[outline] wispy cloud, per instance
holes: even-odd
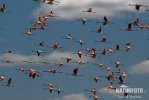
[[[47,4],[41,4],[40,7],[37,8],[32,11],[33,16],[36,18],[43,15],[47,15],[52,9],[56,14],[56,15],[60,16],[60,19],[69,19],[85,17],[90,18],[99,18],[101,16],[116,16],[121,15],[123,11],[135,11],[134,7],[131,7],[127,4],[135,4],[137,3],[144,4],[148,5],[149,3],[147,0],[115,0],[60,0],[61,3],[57,5],[53,5],[51,6]],[[82,10],[85,10],[89,8],[90,7],[92,7],[95,12],[98,12],[93,14],[82,13]],[[143,11],[145,10],[140,10]]]
[[[117,94],[116,93],[115,90],[109,89],[105,87],[104,87],[100,89],[99,92],[101,94],[105,95],[109,95],[113,96]]]
[[[62,97],[51,99],[46,99],[49,100],[89,100],[89,98],[88,98],[83,94],[80,93],[76,94],[70,94]]]
[[[0,57],[0,62],[1,60],[0,65],[3,66],[12,66],[19,65],[23,65],[28,64],[23,62],[24,61],[32,60],[32,61],[37,63],[32,63],[36,65],[38,64],[42,64],[38,62],[40,61],[44,61],[48,62],[52,64],[56,63],[60,63],[61,61],[65,61],[63,62],[67,61],[61,58],[71,57],[73,61],[83,60],[85,61],[89,61],[92,59],[89,57],[84,56],[80,59],[76,54],[72,54],[74,53],[68,51],[64,52],[58,51],[53,51],[53,52],[47,55],[43,56],[31,55],[15,54],[7,54],[9,53],[1,54]],[[15,63],[10,63],[10,64],[5,62],[6,60],[11,60],[9,61],[13,62]]]
[[[139,63],[140,64],[133,65],[133,66],[129,68],[129,73],[128,71],[129,74],[142,75],[149,75],[149,60],[146,60]]]
[[[114,96],[123,95],[125,93],[120,92],[116,92],[116,90],[105,88],[107,87],[104,87],[100,89],[99,92],[100,94],[105,95]],[[124,85],[120,85],[120,86],[116,88],[128,88],[128,86]]]

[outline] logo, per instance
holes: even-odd
[[[112,91],[114,90],[110,91],[109,92],[109,93],[113,93],[115,97],[122,98],[136,99],[137,99],[141,98],[139,99],[143,98],[143,94],[147,94],[147,90],[146,90],[143,88],[131,88],[125,85],[121,85],[121,86],[116,88],[116,90]]]

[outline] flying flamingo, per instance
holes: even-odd
[[[83,12],[94,13],[97,13],[92,11],[94,10],[91,8],[86,9],[88,10],[81,11]]]
[[[22,72],[26,71],[25,70],[25,68],[24,67],[20,67],[20,68],[15,69],[18,70]]]
[[[85,60],[80,60],[73,63],[75,63],[80,64],[78,65],[83,65],[87,63],[90,63],[88,62],[83,61]]]
[[[4,81],[2,80],[7,79],[2,75],[0,75],[0,81]]]
[[[138,12],[140,9],[140,7],[149,7],[144,5],[138,4],[136,4],[132,5],[134,4],[129,4],[129,6],[135,6],[135,8]]]
[[[45,71],[42,72],[54,73],[52,74],[59,73],[63,73],[59,71],[58,71],[55,69],[49,69]]]
[[[29,72],[27,74],[30,76],[28,77],[32,77],[34,80],[35,77],[39,77],[42,76],[38,73],[40,72],[35,71],[37,70],[31,69],[29,70],[25,70]]]
[[[72,57],[68,56],[69,57],[63,58],[61,59],[66,59],[66,61],[68,64],[71,60],[72,62]]]
[[[96,94],[96,88],[91,88],[90,90],[86,90],[84,91],[88,91],[94,94],[95,96]]]
[[[73,69],[73,73],[71,74],[66,74],[66,75],[79,76],[84,76],[79,74],[78,73],[78,68],[74,68],[76,69]]]

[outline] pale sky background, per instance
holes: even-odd
[[[122,71],[126,71],[130,75],[124,79],[128,84],[129,87],[143,88],[149,91],[149,86],[148,88],[149,80],[148,81],[149,73],[149,60],[146,59],[149,58],[149,39],[149,29],[140,29],[133,26],[133,28],[139,30],[131,32],[123,31],[119,30],[127,28],[127,24],[136,20],[136,18],[139,18],[141,23],[145,25],[149,23],[149,12],[146,11],[149,7],[142,7],[140,11],[136,11],[134,7],[130,7],[128,4],[137,4],[149,5],[149,0],[81,0],[56,0],[61,2],[57,5],[49,5],[36,2],[29,0],[1,0],[0,5],[5,4],[6,6],[6,10],[11,13],[4,14],[0,13],[0,59],[1,61],[5,60],[9,58],[16,63],[8,64],[0,61],[0,75],[4,75],[7,79],[8,78],[12,77],[14,87],[0,87],[0,92],[1,94],[0,99],[5,100],[73,100],[94,100],[88,96],[93,96],[91,93],[84,91],[93,87],[97,87],[97,96],[101,97],[101,100],[120,100],[112,95],[108,94],[107,91],[103,91],[104,88],[109,82],[102,77],[100,83],[96,83],[89,77],[97,77],[102,74],[106,74],[106,71],[101,70],[93,64],[98,63],[102,63],[107,66],[115,68],[114,64],[110,63],[111,62],[120,61],[123,65],[121,67]],[[36,62],[40,60],[45,60],[51,63],[57,63],[64,60],[60,58],[71,56],[75,60],[80,60],[77,55],[73,54],[79,50],[89,47],[93,47],[99,50],[106,48],[115,48],[116,44],[120,44],[130,41],[134,47],[128,52],[123,51],[114,53],[109,56],[108,55],[100,57],[93,59],[89,57],[83,57],[82,60],[91,62],[82,66],[71,62],[62,67],[61,68],[55,65],[47,65],[39,63],[31,64],[26,64],[21,61],[31,59]],[[47,15],[51,10],[60,17],[56,18],[49,18],[46,22],[46,26],[48,30],[39,30],[33,31],[34,36],[28,36],[20,33],[26,32],[29,27],[31,26],[31,22],[35,22],[38,16]],[[20,72],[15,69],[23,65],[27,69],[35,69],[43,75],[41,77],[33,79],[28,77],[28,75]],[[58,86],[65,91],[58,96],[57,93],[50,94],[48,90],[42,89],[46,87],[41,84],[46,84],[50,82]],[[47,45],[52,46],[55,42],[59,42],[64,48],[59,50],[53,51],[46,47],[39,47],[33,44],[40,42],[42,40],[46,42]],[[71,33],[72,37],[76,39],[83,39],[86,43],[85,45],[81,46],[71,40],[67,40],[60,38],[67,35],[67,33]],[[64,74],[66,73],[71,73],[74,68],[79,67],[79,74],[83,74],[83,77],[78,77],[68,76]],[[95,23],[98,21],[103,19],[103,16],[107,16],[110,21],[114,23],[104,26],[100,23]],[[63,73],[54,74],[54,75],[41,72],[45,70],[54,68],[63,72]],[[101,39],[102,37],[107,37],[111,44],[98,43],[94,41],[97,39]],[[83,13],[82,11],[87,9],[91,6],[96,13],[88,14],[90,13]],[[97,30],[100,25],[102,27],[102,31],[110,34],[98,34],[95,32],[91,32]],[[84,26],[77,20],[82,18],[87,18],[88,22]],[[45,53],[38,57],[34,51],[40,49],[45,52]],[[142,94],[144,97],[138,100],[147,100],[149,97],[148,93],[146,94]],[[3,52],[8,50],[12,50],[16,54],[4,54]],[[0,85],[6,84],[6,80],[0,83]],[[120,46],[123,50],[125,48],[120,45]]]

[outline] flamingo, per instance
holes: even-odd
[[[105,38],[101,38],[101,40],[95,40],[95,42],[99,42],[106,43],[111,43],[107,41],[107,38],[103,37]]]
[[[49,83],[48,85],[49,87],[53,87],[55,86],[51,83]]]
[[[120,67],[117,67],[116,70],[117,70],[116,73],[120,73],[120,69],[121,71]]]
[[[7,82],[6,86],[10,87],[12,83],[12,78],[9,78]]]
[[[25,33],[28,35],[32,35],[33,33],[32,34],[32,29],[30,29]]]
[[[66,75],[79,76],[84,76],[82,75],[78,74],[78,67],[73,69],[73,73],[71,74],[66,74]]]
[[[111,73],[106,76],[106,78],[108,81],[113,80],[114,81],[115,80],[114,73],[114,72]]]
[[[14,54],[15,53],[11,50],[7,50],[9,51],[5,51],[4,53]]]
[[[40,25],[42,23],[43,23],[40,16],[39,18],[38,16],[37,21],[36,23]]]
[[[84,91],[88,91],[94,94],[95,96],[96,94],[96,88],[91,88],[90,90],[86,90]]]
[[[2,13],[6,12],[5,8],[5,5],[4,3],[0,9],[0,12],[4,12]]]
[[[108,52],[111,53],[113,52],[112,48],[110,48],[106,51],[110,51]]]
[[[83,25],[85,25],[87,21],[87,19],[86,18],[82,18],[81,21]]]
[[[77,76],[78,72],[78,68],[75,68],[73,71],[73,75],[76,76]]]
[[[37,53],[37,57],[38,56],[42,55],[40,54],[44,52],[41,50],[37,50],[35,52]]]
[[[99,80],[99,79],[100,78],[96,77],[92,79],[97,83]]]
[[[9,58],[8,60],[2,60],[2,62],[8,63],[11,64],[9,63],[14,63],[16,62],[12,62]]]
[[[76,41],[73,42],[78,42],[81,46],[86,43],[82,40],[80,39]]]
[[[136,4],[132,5],[134,4],[129,4],[129,6],[135,6],[135,8],[138,12],[140,9],[140,7],[149,7],[144,5],[138,4]]]
[[[53,2],[59,3],[60,3],[60,2],[53,0],[44,0],[44,3],[47,4],[54,5],[58,5]]]
[[[106,87],[108,88],[106,89],[112,89],[116,90],[116,89],[115,85],[114,87],[111,81]]]
[[[100,22],[100,21],[96,23],[102,23],[103,25],[107,25],[108,23],[113,24],[115,23],[109,22],[109,21],[107,17],[108,16],[104,16],[103,18],[103,22]]]
[[[6,11],[6,7],[4,3],[0,8],[0,12],[3,13],[10,13]]]
[[[48,14],[47,16],[42,16],[44,22],[45,21],[49,19],[49,18]]]
[[[94,98],[94,100],[97,100],[101,98],[95,95]]]
[[[54,65],[58,65],[60,67],[64,65],[64,62],[60,62],[60,63]]]
[[[117,44],[114,50],[115,50],[119,51],[120,49],[120,48],[119,44]]]
[[[124,29],[120,29],[120,30],[125,31],[138,31],[133,29],[132,28],[132,23],[129,23],[127,28],[123,30]]]
[[[118,61],[117,61],[114,63],[116,68],[118,68],[119,67],[121,63]]]
[[[126,45],[125,49],[127,53],[131,48],[131,46],[127,45]]]
[[[127,76],[126,71],[122,72],[122,73],[121,77],[124,78]]]
[[[15,69],[18,70],[22,72],[26,71],[25,70],[25,68],[24,67],[20,67],[20,68]]]
[[[46,27],[44,22],[43,21],[40,25],[40,29],[45,30],[46,30]]]
[[[84,55],[84,53],[80,51],[76,51],[78,52],[76,53],[79,57],[79,58],[83,57],[81,56]]]
[[[45,61],[37,61],[40,62],[44,64],[51,64],[49,62]]]
[[[144,29],[146,26],[142,24],[139,24],[138,26],[140,29]]]
[[[146,27],[146,29],[149,29],[149,24],[147,24]]]
[[[110,67],[106,67],[106,71],[110,71],[112,69]]]
[[[28,60],[23,61],[23,62],[28,63],[36,63],[30,59]]]
[[[31,76],[34,80],[35,77],[40,77],[39,71],[38,73],[36,70],[32,69],[30,69],[28,73],[30,78]]]
[[[129,93],[127,89],[125,89],[124,92],[124,97],[128,96]]]
[[[103,21],[103,25],[107,25],[109,22],[107,17],[105,16],[104,15]]]
[[[58,71],[55,69],[48,69],[47,71],[43,71],[43,72],[54,73],[52,74],[59,73],[63,73],[59,71]]]
[[[53,11],[51,11],[48,13],[48,17],[60,17],[55,15],[54,15]]]
[[[27,30],[28,31],[22,34],[30,35],[29,36],[33,35],[32,30],[31,28]]]
[[[1,85],[3,86],[12,87],[12,78],[9,78],[7,81],[6,85]]]
[[[52,49],[55,50],[59,48],[63,48],[64,47],[60,47],[58,42],[57,42],[52,45],[54,46],[50,48],[54,48]]]
[[[126,30],[128,31],[132,31],[132,24],[130,23],[129,22],[128,27]]]
[[[46,44],[44,43],[46,42],[42,41],[36,44],[33,45],[43,46]]]
[[[139,19],[138,17],[134,22],[132,22],[133,25],[138,26],[140,24]]]
[[[121,75],[119,77],[119,84],[125,84],[125,83]]]
[[[93,100],[99,100],[101,98],[96,95],[93,96],[90,96],[92,98],[93,97]]]
[[[0,81],[2,81],[6,79],[3,75],[0,75]]]
[[[72,37],[70,33],[69,33],[64,37],[62,37],[62,38],[70,40],[72,39]]]
[[[91,50],[91,56],[92,58],[96,58],[97,54],[96,50]]]
[[[101,63],[97,64],[93,64],[96,65],[100,68],[104,67],[103,66],[103,64]]]
[[[51,83],[47,84],[49,85],[45,85],[43,86],[48,86],[48,89],[50,92],[50,94],[52,94],[54,90],[54,85]],[[46,89],[47,89],[47,88],[43,88]]]
[[[131,48],[132,46],[130,42],[127,42],[123,45],[125,45],[125,51],[128,52]],[[134,47],[134,46],[133,45],[133,47]]]
[[[43,84],[44,86],[48,86],[49,89],[50,87],[53,88],[54,88],[54,87],[53,83],[49,83],[47,84]]]
[[[84,42],[83,40],[78,40],[78,41],[81,46],[85,43]]]
[[[66,59],[66,61],[68,64],[71,60],[72,62],[72,57],[68,56],[69,57],[63,58],[61,59]]]
[[[54,88],[52,87],[49,88],[50,94],[53,92]]]
[[[36,30],[36,23],[33,23],[30,29],[35,30]]]
[[[102,33],[102,31],[101,26],[97,29],[97,33]]]
[[[83,65],[87,63],[90,63],[88,62],[83,61],[85,60],[80,60],[73,63],[75,63],[80,64],[78,65]]]
[[[91,76],[91,80],[92,79],[97,83],[98,83],[99,79],[98,77],[93,77],[93,79]]]
[[[107,52],[105,48],[101,51],[102,56],[103,55],[106,55]]]
[[[92,11],[94,10],[91,8],[86,9],[88,10],[81,11],[83,12],[94,13],[97,13]]]
[[[58,92],[57,93],[59,96],[61,92],[65,92],[63,91],[59,88],[57,90],[53,90]]]
[[[81,49],[87,51],[89,53],[92,51],[91,48],[84,48],[86,49]]]

